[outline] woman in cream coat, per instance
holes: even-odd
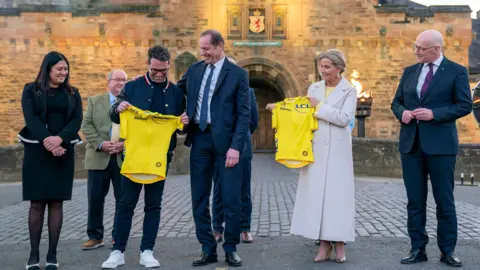
[[[290,233],[300,235],[308,238],[321,240],[318,254],[313,260],[317,262],[322,262],[330,259],[331,252],[334,246],[336,255],[336,261],[342,263],[346,261],[344,242],[354,241],[355,234],[354,229],[355,215],[354,180],[350,122],[354,117],[356,108],[357,96],[356,89],[341,75],[345,70],[346,66],[345,59],[342,52],[338,50],[329,50],[317,58],[317,65],[323,80],[312,84],[307,91],[312,106],[316,107],[315,116],[318,120],[318,128],[314,133],[313,143],[314,163],[301,168]],[[276,105],[270,104],[266,108],[270,110]]]

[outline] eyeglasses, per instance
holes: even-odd
[[[170,68],[162,69],[149,68],[150,72],[153,73],[160,73],[164,74],[168,73],[169,69]]]
[[[416,50],[422,51],[422,52],[431,48],[438,47],[437,45],[432,46],[430,47],[424,48],[420,46],[418,46],[415,44],[413,44],[413,47],[412,47],[414,51],[418,51]]]
[[[125,82],[128,80],[124,79],[116,78],[114,79],[109,79],[109,81],[121,82]]]

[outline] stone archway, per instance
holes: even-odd
[[[287,97],[293,97],[298,95],[298,85],[292,76],[290,72],[285,69],[282,64],[263,58],[250,58],[239,61],[238,64],[248,71],[250,86],[255,89],[255,93],[259,110],[259,126],[252,137],[252,145],[255,152],[273,152],[275,149],[274,132],[271,126],[271,114],[265,109],[266,103],[276,102],[282,100]]]

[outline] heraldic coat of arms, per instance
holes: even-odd
[[[250,21],[250,25],[249,27],[250,31],[254,32],[255,33],[259,33],[265,30],[265,24],[264,22],[265,16],[262,16],[261,12],[258,9],[253,12],[253,16],[249,16]]]

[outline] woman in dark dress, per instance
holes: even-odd
[[[26,269],[31,270],[39,270],[39,247],[44,219],[44,212],[48,205],[48,219],[49,247],[46,259],[46,270],[54,270],[58,268],[57,257],[57,249],[63,218],[63,201],[71,199],[74,174],[74,145],[81,142],[78,133],[82,119],[82,107],[81,98],[78,90],[69,84],[69,63],[63,54],[56,52],[50,52],[44,58],[36,80],[25,85],[22,96],[22,107],[26,125],[20,132],[18,136],[24,144],[24,158],[22,172],[22,182],[23,200],[30,200],[30,205],[28,221],[31,249]]]

